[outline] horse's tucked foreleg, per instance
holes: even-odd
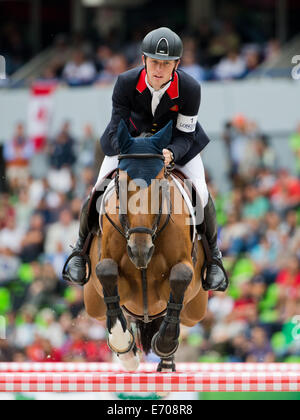
[[[176,351],[179,345],[180,323],[180,315],[183,305],[184,294],[193,277],[193,272],[192,268],[185,264],[179,263],[172,268],[170,275],[170,286],[171,290],[170,297],[167,307],[167,313],[158,333],[153,337],[152,346],[154,352],[160,357],[164,359],[173,355]]]
[[[127,327],[127,322],[120,306],[120,299],[118,291],[118,267],[115,261],[111,259],[104,259],[96,266],[96,274],[103,288],[104,299],[107,309],[106,313],[107,321],[107,328],[109,333],[108,344],[112,351],[116,353],[126,369],[129,370],[136,370],[139,364],[139,358],[137,354],[137,350],[133,334]]]

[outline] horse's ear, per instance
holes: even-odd
[[[173,121],[171,120],[168,124],[153,136],[152,135],[151,139],[161,150],[165,148],[170,144],[172,136],[173,126]]]
[[[124,120],[122,119],[119,124],[117,133],[117,137],[121,154],[126,154],[131,143],[131,137],[126,124]]]

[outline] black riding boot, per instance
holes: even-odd
[[[203,289],[206,291],[210,290],[223,292],[227,289],[229,284],[227,275],[223,266],[222,261],[222,256],[221,252],[218,247],[217,242],[217,235],[218,229],[216,217],[216,213],[214,203],[210,195],[209,197],[208,203],[204,209],[204,229],[205,233],[211,253],[212,260],[211,264],[208,264],[207,269],[206,277],[203,281]],[[203,225],[201,225],[202,229],[201,230],[203,233]]]
[[[71,258],[69,262],[66,270],[64,276],[65,278],[73,283],[83,286],[86,282],[86,267],[87,261],[82,255],[76,255]],[[82,251],[86,240],[89,233],[88,220],[88,211],[90,196],[84,201],[84,202],[81,208],[80,218],[79,237],[74,248],[73,249],[73,253]]]

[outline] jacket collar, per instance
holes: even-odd
[[[178,74],[176,71],[174,75],[174,79],[171,83],[170,86],[166,91],[170,98],[171,99],[173,100],[179,97],[179,81]],[[147,70],[143,69],[140,75],[136,88],[137,89],[139,93],[143,93],[147,88],[146,79],[146,71]]]

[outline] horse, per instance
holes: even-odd
[[[166,170],[162,150],[170,143],[172,132],[172,122],[154,135],[146,137],[132,138],[129,133],[125,122],[121,121],[118,130],[118,140],[120,149],[119,164],[110,194],[102,198],[102,210],[98,220],[103,234],[94,237],[90,248],[91,272],[90,280],[84,287],[84,303],[88,315],[100,321],[106,320],[109,347],[118,357],[126,371],[137,371],[141,357],[141,350],[136,343],[136,335],[144,353],[148,354],[152,350],[160,359],[157,371],[175,372],[174,356],[179,344],[180,324],[191,328],[203,319],[207,308],[208,294],[202,289],[201,272],[204,262],[204,250],[197,236],[193,243],[190,225],[186,223],[186,214],[188,210],[182,194],[178,194],[178,186],[170,188],[172,183],[171,172]],[[184,212],[173,211],[180,200]],[[133,332],[131,321],[135,323],[138,335]],[[149,211],[150,206],[155,207],[155,211]]]

